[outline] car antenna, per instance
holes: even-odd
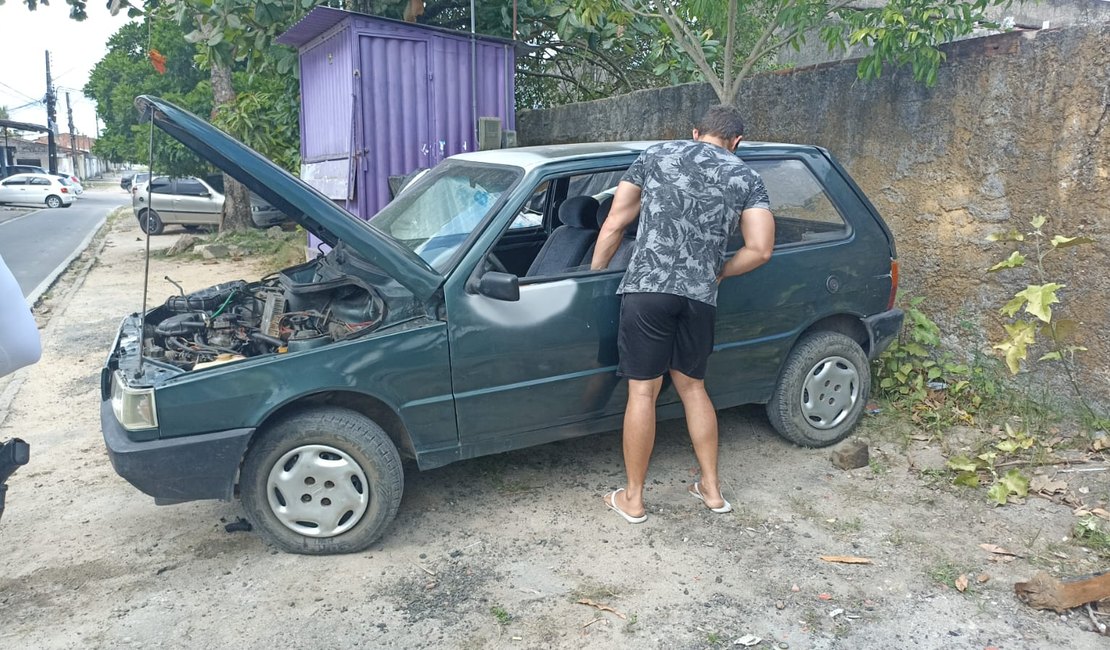
[[[145,246],[142,303],[139,313],[140,323],[139,358],[136,371],[136,379],[142,375],[144,354],[143,353],[143,337],[142,333],[145,326],[145,314],[148,296],[150,251],[150,220],[153,179],[154,131],[154,118],[155,110],[153,104],[148,104],[150,120],[149,146],[147,192],[145,223],[143,229],[145,233]]]

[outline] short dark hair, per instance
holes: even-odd
[[[698,123],[696,127],[701,135],[708,135],[728,140],[744,135],[744,123],[739,111],[736,107],[727,105],[714,105],[709,108]]]

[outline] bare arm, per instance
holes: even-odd
[[[617,188],[609,214],[603,223],[595,246],[595,250],[591,264],[591,270],[603,270],[607,268],[610,261],[620,245],[623,234],[627,228],[636,218],[640,211],[641,187],[626,181],[621,181]]]
[[[718,281],[748,272],[766,263],[770,258],[773,250],[775,227],[773,216],[769,210],[762,208],[750,208],[741,212],[741,228],[744,244],[723,266],[718,276]]]

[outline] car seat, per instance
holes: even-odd
[[[559,207],[558,216],[563,225],[553,230],[527,271],[526,277],[550,275],[561,273],[581,265],[583,257],[596,241],[599,226],[597,216],[599,202],[591,196],[579,196],[566,199]]]

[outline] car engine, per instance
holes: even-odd
[[[324,279],[315,274],[305,282],[297,282],[295,268],[255,283],[238,280],[169,298],[163,305],[147,313],[144,330],[144,356],[173,365],[188,371],[261,355],[297,352],[360,336],[374,330],[384,318],[384,303],[369,286],[350,274]]]

